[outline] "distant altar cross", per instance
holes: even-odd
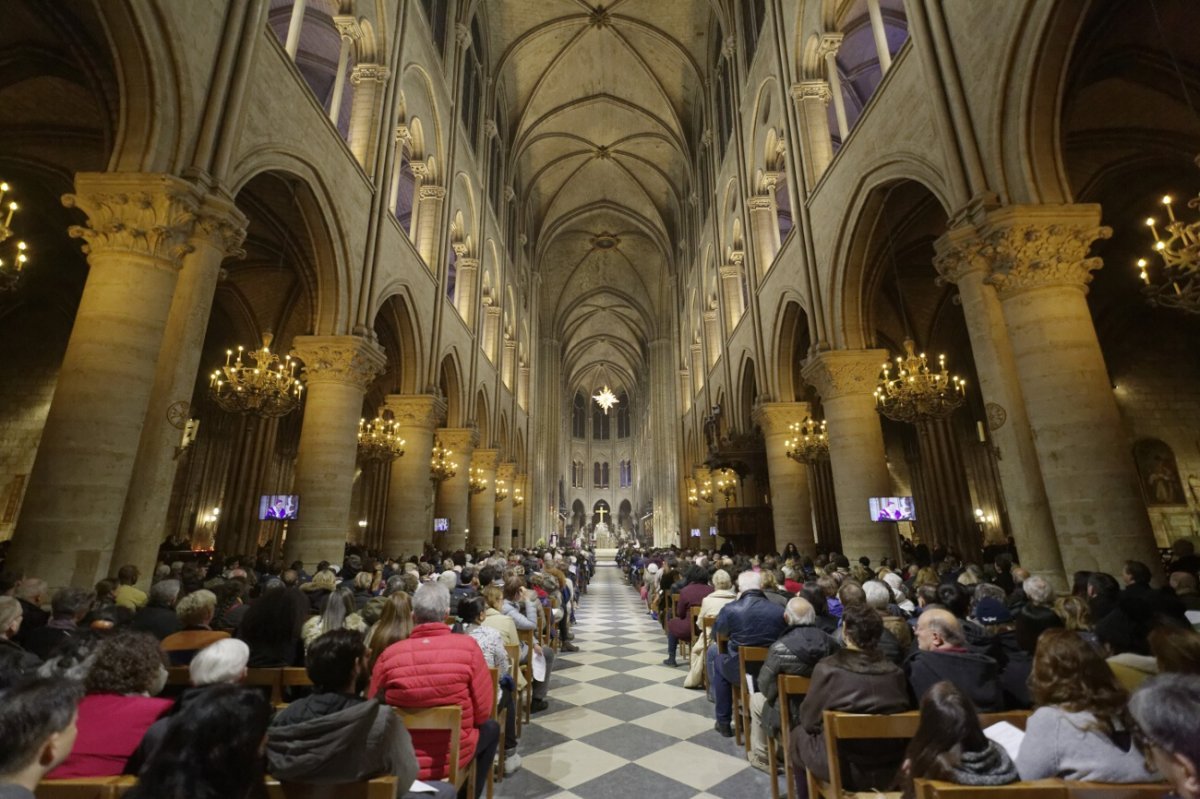
[[[600,517],[600,523],[603,524],[604,522],[604,517],[606,513],[605,507],[601,506],[597,512]]]

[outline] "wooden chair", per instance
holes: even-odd
[[[1043,780],[1028,782],[1020,782],[1002,786],[967,786],[949,782],[918,779],[913,781],[917,799],[1066,799],[1067,791],[1063,782],[1058,780]]]
[[[690,631],[691,635],[687,640],[689,650],[694,643],[699,632],[700,616],[701,608],[698,603],[697,605],[692,605],[689,609]],[[680,639],[681,644],[684,639]]]
[[[514,707],[516,714],[516,724],[518,737],[522,729],[522,713],[526,700],[526,694],[530,695],[529,701],[531,702],[532,683],[527,680],[524,688],[520,687],[519,675],[525,673],[525,665],[521,661],[519,654],[519,646],[506,644],[505,648],[511,665],[514,683],[517,686]]]
[[[742,724],[742,700],[743,696],[740,685],[731,685],[732,719],[736,743],[742,746],[744,730]],[[718,654],[728,654],[728,635],[719,632],[716,637],[717,650]]]
[[[886,739],[908,739],[914,736],[919,724],[919,713],[915,711],[888,715],[871,715],[844,713],[826,710],[823,714],[824,733],[830,778],[830,783],[822,783],[814,777],[811,771],[807,775],[810,799],[820,796],[826,799],[843,799],[847,794],[843,788],[838,745],[839,740]],[[1023,729],[1030,714],[1029,710],[994,713],[980,713],[980,725],[985,728],[1004,720]]]
[[[713,632],[716,616],[707,616],[701,618],[702,650],[702,658],[706,658],[706,654],[711,641],[715,641],[715,636]],[[707,692],[709,689],[706,666],[702,671],[702,685]]]
[[[768,738],[768,756],[769,770],[774,777],[776,769],[776,751],[777,745],[782,748],[784,755],[784,771],[788,799],[796,799],[796,790],[794,778],[795,771],[790,752],[790,732],[792,724],[790,710],[792,698],[802,697],[808,693],[811,682],[810,678],[795,675],[779,674],[777,679],[778,687],[777,705],[781,720],[781,728],[779,740],[772,736]],[[772,779],[772,799],[779,799],[777,779]]]
[[[460,768],[462,707],[458,705],[445,705],[426,708],[394,708],[395,712],[399,715],[408,730],[434,730],[447,732],[449,737],[445,779],[458,790],[467,785],[467,797],[475,796],[477,774],[473,763],[465,769]]]
[[[528,692],[518,709],[519,717],[523,712],[525,724],[531,720],[533,672],[532,664],[534,641],[534,634],[532,630],[518,630],[518,637],[521,642],[526,645],[526,658],[521,663],[521,668],[527,679]]]
[[[188,666],[171,666],[167,668],[168,674],[166,685],[170,687],[181,687],[186,688],[191,686],[190,669]]]
[[[266,792],[269,799],[393,799],[397,794],[397,779],[393,774],[362,782],[335,784],[321,784],[281,782],[268,777],[265,781]]]
[[[663,607],[659,620],[664,632],[666,629],[668,620],[674,617],[679,594],[668,591],[663,592]]]
[[[1069,799],[1161,799],[1168,791],[1170,786],[1164,783],[1111,784],[1090,782],[1067,782],[1060,783],[1065,787],[1065,796]]]
[[[269,692],[269,701],[277,708],[285,705],[282,693],[282,668],[248,668],[243,684],[249,687],[266,688]]]
[[[500,696],[500,670],[496,667],[489,667],[492,679],[493,694],[494,700],[493,705],[492,718],[496,719],[499,725],[499,736],[498,757],[494,767],[489,770],[488,781],[488,799],[492,799],[494,782],[503,781],[505,753],[507,709],[502,707],[499,702]]]
[[[750,704],[750,693],[747,688],[747,665],[757,663],[761,667],[768,655],[768,647],[744,646],[738,649],[739,669],[739,682],[738,689],[742,694],[741,708],[744,745],[747,758],[750,756],[752,732],[752,718]]]
[[[113,799],[117,796],[115,783],[118,778],[110,777],[100,778],[51,780],[44,780],[37,785],[35,792],[36,799]]]

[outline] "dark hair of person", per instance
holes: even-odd
[[[1152,576],[1149,567],[1140,561],[1130,560],[1125,562],[1124,570],[1136,585],[1149,585]]]
[[[828,616],[829,614],[827,598],[824,592],[818,587],[808,584],[800,591],[799,596],[807,600],[814,609],[817,616]]]
[[[1119,593],[1120,589],[1120,585],[1114,577],[1104,572],[1093,572],[1088,577],[1087,584],[1098,596],[1115,595]]]
[[[137,783],[125,796],[129,799],[243,799],[262,781],[265,768],[261,747],[272,713],[272,707],[258,690],[235,685],[222,684],[206,688],[204,700],[185,704],[168,724],[161,743],[140,770]]]
[[[463,597],[459,602],[456,609],[456,615],[465,623],[472,624],[476,623],[477,619],[484,613],[487,607],[486,601],[481,596]]]
[[[481,568],[478,572],[478,580],[481,588],[491,584],[496,580],[499,572],[495,567],[489,565]]]
[[[95,658],[85,680],[86,693],[137,694],[148,692],[157,682],[159,671],[163,666],[159,643],[155,637],[148,633],[130,630],[121,630],[101,640],[95,651]]]
[[[959,619],[965,619],[969,609],[971,597],[965,587],[955,581],[950,583],[941,583],[937,587],[938,604],[942,605]]]
[[[1162,624],[1151,631],[1148,636],[1149,647],[1157,662],[1159,673],[1174,673],[1200,675],[1200,632],[1171,624]]]
[[[927,691],[920,703],[918,728],[906,751],[908,767],[902,774],[902,797],[910,799],[914,796],[913,779],[953,780],[954,769],[960,761],[963,752],[980,752],[988,748],[988,740],[982,731],[977,710],[971,699],[950,681],[940,681]]]
[[[1128,694],[1114,676],[1107,663],[1094,647],[1074,632],[1063,629],[1047,629],[1039,637],[1029,682],[1030,693],[1036,707],[1057,706],[1069,712],[1088,712],[1096,717],[1099,729],[1111,736],[1116,728],[1131,729],[1127,711]]]
[[[92,608],[96,595],[84,589],[67,587],[61,589],[54,594],[50,604],[53,617],[58,619],[75,618],[82,615]]]
[[[139,576],[137,567],[128,564],[120,567],[117,574],[118,581],[123,584],[134,584]]]
[[[359,662],[366,650],[361,633],[353,630],[337,629],[322,634],[310,644],[306,654],[306,671],[316,690],[324,693],[344,691],[352,675],[355,664]]]
[[[707,584],[710,578],[707,569],[701,566],[695,565],[691,565],[684,571],[684,577],[686,584]]]
[[[403,591],[398,591],[388,597],[380,613],[379,620],[369,631],[364,642],[369,652],[369,668],[373,671],[375,663],[383,652],[393,644],[408,638],[413,628],[412,604],[410,595]]]
[[[524,582],[521,578],[514,575],[505,580],[503,588],[503,593],[505,600],[514,601],[520,597],[522,589],[525,587]]]
[[[1015,635],[1018,646],[1027,653],[1031,654],[1035,652],[1039,638],[1045,630],[1065,627],[1063,620],[1052,608],[1030,604],[1026,604],[1019,609],[1015,615]]]
[[[1087,597],[1087,588],[1093,572],[1089,571],[1082,570],[1073,572],[1073,581],[1071,595]]]
[[[4,744],[0,749],[0,775],[10,775],[27,767],[38,754],[39,750],[50,736],[67,728],[75,716],[78,704],[83,695],[83,688],[78,682],[59,678],[41,678],[21,682],[0,693],[0,740]]]
[[[843,612],[844,633],[859,650],[877,655],[879,642],[883,632],[882,618],[870,607],[863,603],[845,606]]]
[[[265,591],[257,600],[249,605],[241,621],[238,636],[253,648],[282,645],[298,640],[303,626],[309,615],[309,604],[306,598],[298,589],[285,587]]]

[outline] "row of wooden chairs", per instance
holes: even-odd
[[[1167,792],[1168,786],[1164,784],[1115,784],[1065,781],[1053,779],[1014,783],[1002,786],[968,786],[945,782],[924,780],[914,780],[917,799],[1161,799]]]
[[[312,683],[304,667],[283,667],[281,668],[249,668],[242,684],[251,687],[261,688],[268,692],[271,703],[277,708],[287,706],[287,701],[285,696],[287,689],[295,687],[311,687]],[[173,666],[168,668],[167,686],[176,688],[191,686],[189,666]]]

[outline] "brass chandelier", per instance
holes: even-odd
[[[509,490],[504,480],[497,480],[496,482],[495,499],[497,503],[505,501],[509,495]]]
[[[512,507],[516,508],[523,505],[524,499],[522,489],[518,486],[513,489]]]
[[[370,462],[389,462],[403,456],[406,441],[399,436],[399,423],[394,420],[377,417],[369,422],[365,419],[360,420],[357,438],[359,455],[362,460]]]
[[[444,447],[439,440],[435,439],[432,452],[430,472],[432,482],[440,483],[455,476],[457,472],[457,463],[450,460],[453,454],[451,450]]]
[[[301,402],[304,384],[297,374],[298,362],[289,355],[282,359],[270,350],[272,334],[264,332],[262,348],[249,352],[239,345],[236,351],[227,350],[226,364],[213,372],[210,381],[210,394],[218,406],[226,412],[273,418],[285,416],[297,408]]]
[[[829,457],[829,445],[825,421],[817,422],[810,417],[806,417],[804,421],[799,423],[793,422],[789,427],[792,436],[785,441],[786,456],[800,463],[809,464],[815,464]]]
[[[1200,219],[1188,222],[1178,219],[1174,213],[1172,196],[1164,196],[1161,201],[1169,218],[1161,232],[1156,218],[1147,218],[1146,223],[1155,239],[1154,250],[1161,260],[1161,267],[1155,269],[1155,280],[1151,279],[1151,265],[1146,258],[1138,259],[1137,266],[1144,284],[1143,291],[1152,305],[1179,309],[1189,313],[1200,314]],[[1186,203],[1192,210],[1200,210],[1200,195]]]
[[[739,479],[737,474],[734,470],[727,468],[723,468],[713,472],[716,479],[716,488],[725,498],[726,507],[729,507],[731,501],[736,495]]]
[[[5,217],[0,224],[0,291],[12,290],[20,279],[21,272],[28,259],[28,248],[25,242],[18,240],[10,248],[2,245],[13,236],[12,220],[19,207],[18,203],[11,200],[5,205],[3,204],[4,196],[12,189],[8,183],[0,181],[0,213]]]
[[[470,467],[469,472],[469,490],[470,494],[475,495],[482,493],[487,490],[489,482],[481,468]]]
[[[877,411],[888,418],[901,422],[910,423],[946,417],[963,404],[965,397],[965,381],[947,371],[945,354],[938,356],[938,372],[929,367],[925,353],[917,354],[912,338],[904,341],[905,355],[895,358],[895,372],[891,363],[884,362],[875,395]]]

